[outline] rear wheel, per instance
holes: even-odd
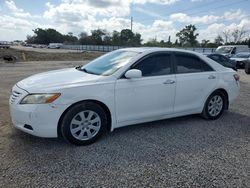
[[[202,111],[202,116],[206,119],[213,120],[218,119],[222,114],[225,109],[226,105],[226,100],[227,100],[225,96],[222,92],[218,91],[216,91],[210,95],[207,100],[204,106],[203,113]]]
[[[87,145],[92,143],[96,141],[103,133],[107,124],[107,117],[104,110],[103,111],[102,107],[95,103],[91,102],[84,102],[74,106],[70,109],[68,111],[63,118],[61,126],[61,132],[63,137],[68,141],[73,144],[78,145]]]

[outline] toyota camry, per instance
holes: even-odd
[[[76,145],[84,145],[92,143],[98,139],[106,130],[111,131],[117,128],[124,126],[192,114],[199,114],[204,118],[210,120],[218,119],[239,94],[239,76],[232,69],[224,67],[221,65],[199,53],[183,50],[163,48],[125,48],[108,53],[96,59],[85,65],[74,68],[69,68],[37,74],[22,80],[13,86],[9,102],[12,122],[15,127],[27,133],[41,137],[56,137],[61,136],[68,141]]]

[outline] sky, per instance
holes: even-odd
[[[204,39],[213,41],[216,36],[224,31],[244,27],[248,32],[247,36],[250,37],[250,0],[0,0],[0,41],[25,40],[27,35],[33,35],[33,29],[38,28],[53,28],[64,34],[71,32],[77,36],[84,31],[90,34],[91,30],[98,29],[105,29],[111,32],[114,30],[120,31],[123,29],[130,29],[131,17],[133,17],[133,32],[139,32],[142,36],[143,42],[154,39],[167,41],[170,35],[173,42],[176,38],[176,33],[188,24],[194,24],[197,28],[199,34],[198,39],[200,41]]]

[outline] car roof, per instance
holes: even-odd
[[[160,52],[165,52],[163,51],[170,52],[179,52],[188,53],[196,55],[203,55],[197,52],[192,51],[183,49],[172,48],[150,47],[138,47],[136,48],[123,48],[119,50],[129,51],[133,51],[141,53],[145,53]]]

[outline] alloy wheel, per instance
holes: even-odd
[[[70,126],[70,131],[74,138],[78,139],[79,140],[89,140],[95,136],[99,131],[101,127],[101,119],[99,115],[95,112],[91,110],[86,110],[76,114],[71,121]]]
[[[210,100],[208,104],[208,112],[210,116],[214,117],[216,116],[222,111],[223,107],[223,100],[221,96],[220,95],[216,95],[214,96],[213,96]]]

